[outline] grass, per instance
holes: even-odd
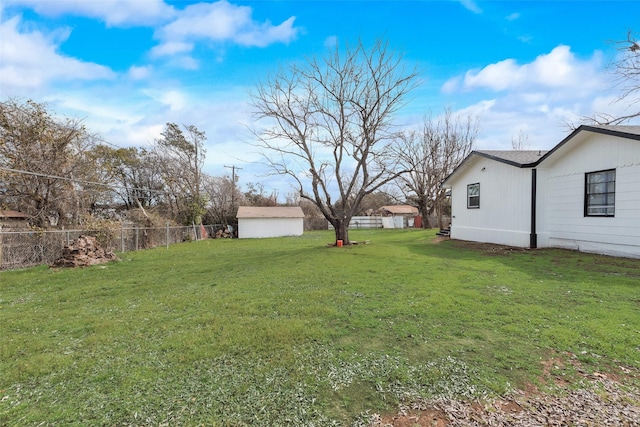
[[[565,354],[576,355],[586,370],[615,371],[621,366],[635,370],[640,367],[640,261],[556,250],[523,251],[451,241],[435,243],[433,231],[411,230],[352,230],[351,239],[369,243],[342,248],[329,247],[332,232],[312,232],[301,237],[253,240],[206,240],[122,255],[119,262],[77,270],[40,268],[0,273],[0,425],[209,425],[213,426],[270,425],[360,425],[369,414],[393,411],[400,402],[432,397],[479,398],[507,393],[512,389],[541,381],[543,361]]]

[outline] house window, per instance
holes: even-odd
[[[480,186],[479,182],[474,184],[469,184],[467,187],[467,209],[474,208],[480,208]]]
[[[615,213],[615,184],[616,172],[613,168],[612,170],[599,171],[585,174],[585,216],[608,216],[613,217]]]

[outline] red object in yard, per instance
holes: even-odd
[[[343,240],[337,240],[336,242],[336,246],[339,247],[343,247]]]
[[[422,228],[422,217],[420,216],[415,216],[414,219],[414,228]]]

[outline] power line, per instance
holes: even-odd
[[[40,173],[16,169],[9,168],[0,166],[0,170],[33,176],[62,180],[71,182],[84,184],[101,186],[105,187],[118,189],[133,190],[156,193],[166,194],[166,191],[162,190],[155,190],[146,188],[130,187],[119,185],[85,180]]]
[[[235,172],[237,168],[239,170],[243,169],[234,165],[230,166],[224,165],[225,168],[229,168],[232,169],[232,189],[231,202],[232,210],[233,210],[235,202],[236,184],[236,176]]]

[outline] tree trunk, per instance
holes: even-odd
[[[348,225],[350,220],[344,219],[335,219],[331,221],[331,223],[335,230],[336,242],[342,239],[343,245],[347,245],[350,244],[348,233]]]
[[[432,228],[429,219],[429,212],[427,198],[426,196],[421,196],[416,201],[416,207],[418,210],[419,214],[422,218],[422,229],[428,229]]]
[[[422,228],[424,229],[428,229],[432,228],[430,223],[429,220],[429,213],[428,208],[426,204],[419,203],[417,207],[418,211],[422,218]]]

